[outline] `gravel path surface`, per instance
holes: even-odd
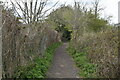
[[[75,65],[75,63],[73,61],[72,57],[68,54],[66,50],[67,44],[68,43],[64,43],[63,45],[56,49],[56,51],[54,57],[53,62],[47,73],[47,77],[50,78],[79,78],[77,73],[78,73],[79,70],[78,69]]]

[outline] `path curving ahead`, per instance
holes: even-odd
[[[53,62],[47,73],[47,77],[50,78],[79,78],[77,73],[78,73],[79,70],[78,69],[75,65],[75,63],[73,61],[72,57],[68,54],[66,50],[67,46],[67,43],[64,43],[63,45],[56,49],[56,51],[54,57]]]

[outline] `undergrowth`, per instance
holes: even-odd
[[[87,57],[87,53],[83,52],[79,52],[73,48],[71,47],[69,47],[68,50],[69,52],[72,56],[78,68],[80,69],[79,72],[80,77],[87,78],[92,78],[90,77],[95,78],[96,78],[96,71],[97,65],[90,63],[88,58]]]
[[[74,48],[78,51],[74,52],[74,49],[69,49],[72,50],[73,56],[82,54],[81,52],[84,52],[84,56],[86,53],[88,60],[89,58],[89,62],[93,64],[97,64],[97,68],[96,72],[97,78],[118,78],[119,76],[119,66],[118,62],[119,62],[118,54],[119,46],[118,48],[119,43],[119,39],[118,32],[119,34],[118,27],[111,27],[104,29],[98,32],[85,32],[81,35],[78,35],[77,39],[74,39],[74,35],[69,44],[69,46]],[[76,62],[80,62],[81,65],[82,60],[81,55],[80,58],[81,60]],[[75,58],[77,58],[76,56]]]
[[[47,48],[45,52],[43,57],[39,58],[41,57],[36,57],[33,62],[35,62],[31,64],[31,62],[29,62],[30,64],[26,66],[19,66],[16,71],[14,77],[17,78],[45,78],[46,77],[46,73],[50,65],[53,58],[53,54],[54,54],[56,48],[62,44],[60,43],[55,43],[53,44]]]

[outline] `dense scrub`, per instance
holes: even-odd
[[[12,78],[15,73],[16,68],[19,66],[26,66],[30,63],[28,62],[34,62],[34,59],[36,56],[41,57],[44,55],[44,52],[47,47],[48,46],[55,42],[58,42],[58,33],[56,31],[49,28],[48,27],[50,26],[46,24],[48,23],[38,23],[40,22],[33,24],[26,24],[20,23],[17,17],[15,17],[12,11],[12,10],[7,9],[9,10],[3,10],[3,27],[2,31],[3,45],[3,56],[2,54],[3,60],[3,78]]]
[[[117,28],[113,27],[114,28],[109,28],[105,30],[99,31],[101,32],[93,33],[85,33],[81,36],[80,37],[80,38],[75,41],[77,42],[73,42],[76,40],[71,41],[70,46],[72,46],[72,44],[76,44],[76,43],[79,45],[74,45],[73,47],[80,52],[82,52],[87,53],[87,57],[90,61],[92,63],[96,65],[97,65],[97,69],[96,73],[97,71],[96,75],[99,77],[108,78],[113,78],[118,77],[118,32]],[[80,55],[79,53],[78,56]]]
[[[16,77],[14,78],[45,78],[46,77],[46,73],[50,65],[53,58],[54,53],[56,48],[59,46],[60,46],[61,43],[55,43],[53,44],[46,49],[43,57],[39,58],[41,57],[37,57],[35,58],[33,63],[29,62],[29,65],[25,66],[21,66],[17,67],[17,69],[14,76]]]

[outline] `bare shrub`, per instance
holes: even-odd
[[[118,29],[116,28],[111,28],[104,30],[100,32],[94,33],[84,33],[81,37],[80,35],[79,39],[76,39],[76,42],[72,42],[72,44],[75,44],[76,43],[80,45],[76,46],[77,50],[79,50],[81,52],[87,52],[88,54],[88,58],[90,59],[91,63],[97,64],[98,66],[97,70],[97,74],[99,77],[108,78],[114,78],[118,77]]]
[[[89,44],[89,48],[88,51],[90,60],[94,63],[98,65],[98,72],[101,77],[106,77],[113,78],[118,77],[118,33],[117,29],[115,30],[111,29],[113,30],[107,30],[103,32],[101,32],[95,35],[93,39],[94,42],[90,45]]]
[[[25,66],[29,64],[28,62],[30,61],[32,63],[34,58],[37,56],[42,57],[45,49],[51,44],[58,41],[58,33],[53,30],[49,29],[47,23],[43,23],[29,24],[21,24],[17,19],[12,13],[11,10],[4,10],[3,13],[3,78],[12,78],[14,75],[15,71],[18,66]]]

